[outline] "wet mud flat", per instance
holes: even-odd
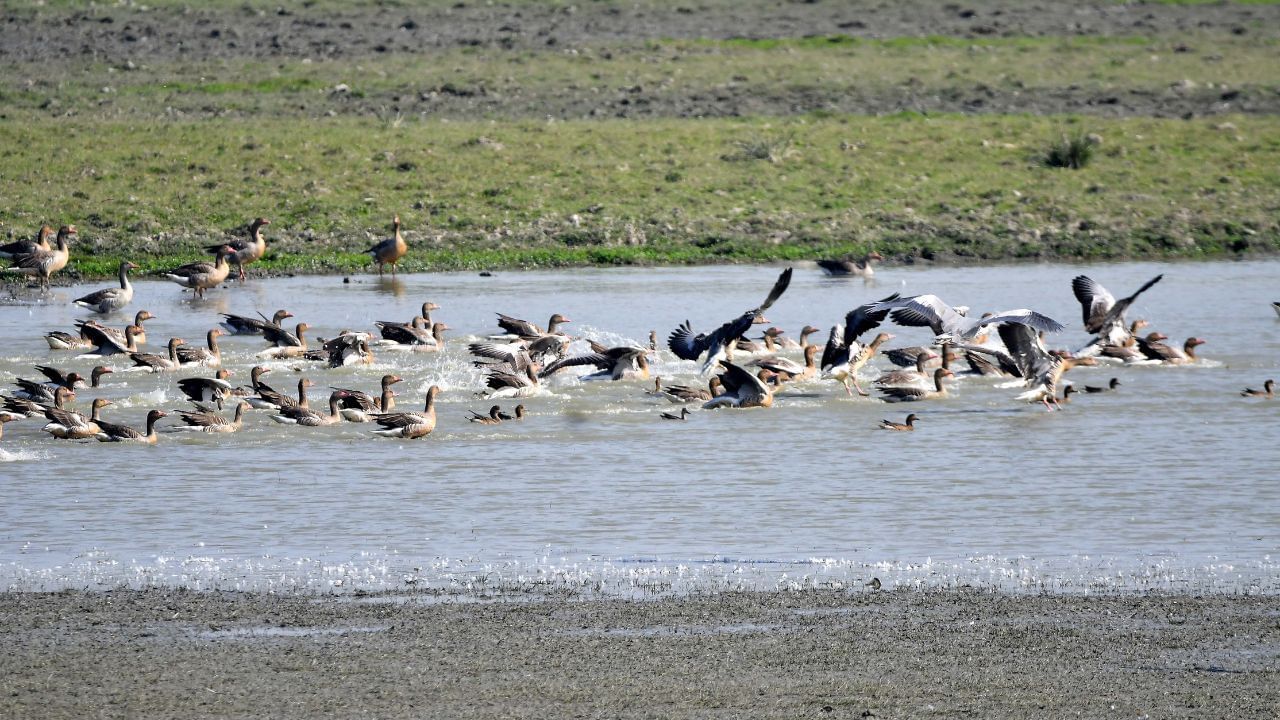
[[[425,595],[289,596],[160,590],[89,593],[6,593],[0,599],[0,716],[20,718],[158,716],[205,717],[546,717],[553,716],[672,717],[1274,717],[1280,701],[1280,597],[1166,595],[1101,597],[867,590],[856,592],[751,593],[644,600],[541,597],[527,602],[442,600]]]

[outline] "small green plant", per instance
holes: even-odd
[[[1051,142],[1043,158],[1043,163],[1049,167],[1079,169],[1085,167],[1092,157],[1097,141],[1093,136],[1086,134],[1082,130],[1072,135],[1063,132],[1060,138]]]

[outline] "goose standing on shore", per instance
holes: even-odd
[[[107,288],[96,291],[73,301],[74,304],[101,314],[107,314],[126,307],[132,300],[134,292],[133,287],[128,278],[128,271],[132,269],[139,269],[138,265],[128,261],[121,261],[118,272],[119,288]]]
[[[40,251],[47,251],[51,249],[49,238],[53,236],[54,230],[50,225],[43,225],[37,232],[34,240],[19,240],[0,245],[0,258],[10,259],[20,255],[25,255]]]
[[[401,234],[401,222],[398,214],[393,217],[393,236],[381,241],[365,251],[378,266],[379,276],[382,277],[384,273],[384,266],[390,263],[394,278],[396,274],[396,264],[407,254],[408,248]]]
[[[262,234],[262,227],[271,224],[269,220],[259,217],[254,220],[250,226],[250,239],[239,239],[226,243],[206,246],[206,250],[216,255],[224,246],[231,250],[227,260],[236,265],[240,282],[244,282],[246,277],[244,266],[262,258],[265,253],[266,244]]]
[[[205,289],[213,288],[225,281],[229,275],[230,267],[228,259],[234,251],[228,246],[223,245],[218,248],[214,262],[200,261],[187,264],[163,273],[165,277],[182,286],[194,290],[196,298],[203,298]]]
[[[12,266],[5,271],[20,273],[38,277],[42,288],[49,288],[51,275],[64,268],[69,260],[69,243],[70,237],[77,234],[76,226],[66,225],[60,228],[57,234],[56,245],[49,249],[36,249],[31,252],[12,256]]]

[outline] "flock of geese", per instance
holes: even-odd
[[[1046,335],[1064,330],[1064,324],[1032,309],[1017,309],[975,314],[931,294],[903,297],[896,293],[850,310],[821,345],[809,341],[821,329],[807,324],[795,342],[777,327],[766,327],[756,339],[748,337],[789,288],[794,269],[783,270],[761,303],[709,331],[697,332],[688,320],[670,332],[665,345],[676,358],[695,364],[706,386],[672,385],[650,375],[650,359],[659,351],[657,331],[651,332],[648,345],[607,346],[587,339],[585,352],[570,352],[575,339],[563,330],[569,318],[553,313],[545,327],[498,313],[500,333],[467,346],[475,365],[484,371],[485,387],[476,395],[491,400],[530,397],[542,393],[549,378],[560,373],[584,372],[580,380],[653,380],[649,395],[685,406],[660,418],[684,422],[692,404],[704,408],[769,408],[776,396],[801,383],[834,381],[849,395],[869,396],[858,375],[874,357],[881,356],[899,368],[870,379],[880,400],[889,403],[924,402],[946,397],[954,377],[972,375],[1003,378],[1019,391],[1013,399],[1059,410],[1078,389],[1062,380],[1074,367],[1104,363],[1180,365],[1195,363],[1202,338],[1190,337],[1180,347],[1166,344],[1167,336],[1125,316],[1133,301],[1163,279],[1158,275],[1121,300],[1087,275],[1070,282],[1091,341],[1074,351],[1048,349]],[[243,428],[247,411],[263,410],[277,423],[308,427],[354,422],[374,423],[376,436],[413,439],[428,436],[436,429],[438,385],[427,388],[421,411],[396,408],[396,374],[385,374],[376,393],[332,387],[325,408],[312,408],[307,392],[317,384],[305,376],[298,380],[296,397],[267,384],[268,365],[254,365],[247,385],[233,387],[217,340],[227,334],[260,336],[266,345],[256,357],[332,368],[372,363],[375,349],[419,353],[441,352],[450,326],[431,317],[440,306],[428,302],[408,321],[375,321],[373,330],[344,330],[333,338],[309,344],[307,323],[283,324],[294,315],[283,308],[268,318],[223,314],[218,326],[204,331],[205,343],[198,346],[178,337],[168,339],[163,353],[143,352],[150,312],[142,310],[122,329],[91,319],[77,321],[75,332],[55,330],[44,335],[51,351],[77,351],[77,358],[97,363],[86,376],[49,365],[35,366],[43,380],[14,379],[15,389],[0,395],[0,423],[43,417],[43,430],[57,439],[156,443],[158,421],[175,414],[179,423],[165,429],[175,432],[232,433]],[[198,372],[172,384],[193,405],[180,411],[150,410],[143,430],[103,419],[110,400],[99,397],[89,402],[89,415],[71,408],[79,390],[100,388],[105,376],[129,368],[153,373]],[[263,257],[265,218],[252,222],[248,239],[208,246],[214,261],[190,263],[162,273],[199,297],[229,279],[232,264],[244,283],[245,266]],[[46,225],[33,240],[0,245],[0,256],[10,258],[13,271],[35,276],[43,288],[65,263],[75,227],[68,224],[55,233]],[[103,315],[121,311],[132,302],[131,262],[121,262],[118,285],[75,299],[73,304]],[[382,275],[385,264],[394,266],[408,251],[396,216],[392,236],[367,250]],[[886,348],[895,335],[882,329],[889,322],[902,327],[929,327],[934,341],[928,346]],[[820,261],[829,274],[870,276],[874,253],[857,260]],[[488,425],[524,419],[523,404],[508,413],[497,403],[484,413],[471,411],[468,421]],[[901,423],[885,419],[878,427],[892,431],[912,431],[920,415],[911,412]],[[1262,390],[1245,389],[1243,396],[1271,399],[1275,382],[1267,380]],[[1113,392],[1121,384],[1115,378],[1103,386],[1084,386],[1085,393]]]

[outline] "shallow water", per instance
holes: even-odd
[[[174,333],[198,343],[223,311],[248,314],[285,307],[313,326],[312,339],[385,319],[408,320],[426,299],[438,302],[452,343],[440,356],[381,352],[373,367],[334,369],[276,361],[266,380],[280,390],[296,386],[295,366],[316,381],[313,404],[321,407],[328,385],[373,389],[384,372],[401,374],[397,403],[417,410],[428,385],[440,384],[440,426],[419,442],[375,438],[362,423],[314,429],[279,426],[255,411],[241,433],[224,436],[165,435],[155,448],[52,441],[34,420],[7,424],[0,452],[0,583],[11,589],[169,585],[228,589],[385,590],[433,589],[482,596],[544,588],[631,594],[806,586],[856,587],[876,576],[886,585],[977,586],[1067,592],[1173,590],[1280,592],[1280,495],[1276,403],[1243,400],[1238,391],[1275,375],[1280,323],[1270,307],[1278,261],[1182,264],[1047,265],[958,268],[885,268],[874,282],[829,279],[803,266],[768,318],[794,335],[807,322],[827,329],[855,305],[895,292],[933,293],[976,310],[1033,306],[1069,325],[1051,344],[1071,348],[1087,341],[1068,282],[1082,271],[1122,295],[1158,272],[1166,275],[1130,311],[1173,338],[1206,337],[1195,367],[1081,367],[1067,376],[1079,386],[1121,378],[1120,392],[1079,398],[1058,414],[1012,400],[1019,391],[982,379],[962,379],[949,400],[903,406],[847,396],[834,381],[812,383],[768,410],[698,412],[683,424],[657,419],[671,405],[645,396],[648,383],[557,383],[549,396],[525,399],[531,417],[491,428],[462,419],[492,404],[472,396],[484,383],[465,353],[465,340],[495,332],[495,310],[542,323],[557,310],[574,320],[569,331],[610,344],[646,342],[650,328],[663,337],[684,318],[707,331],[761,301],[779,267],[666,268],[412,275],[393,283],[366,276],[258,280],[213,291],[201,302],[168,283],[140,281],[134,304],[159,316],[147,325],[152,352]],[[68,302],[96,285],[16,298],[0,308],[0,375],[35,377],[34,363],[87,372],[94,363],[48,350],[41,334],[88,315]],[[106,377],[107,418],[140,425],[148,407],[181,408],[174,378],[201,372],[153,375],[120,372]],[[238,382],[247,382],[261,338],[226,337],[222,351]],[[664,348],[654,369],[668,382],[699,383],[695,364],[676,360]],[[923,416],[916,433],[886,433],[875,428],[881,418],[901,419],[910,410]],[[927,330],[893,327],[893,346],[928,342]],[[78,408],[96,395],[80,390]],[[863,379],[890,366],[882,359]]]

